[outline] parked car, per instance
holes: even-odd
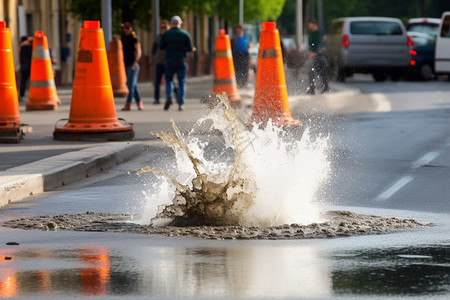
[[[410,54],[411,54],[410,67],[410,72],[408,72],[409,77],[413,79],[424,80],[432,80],[434,77],[435,44],[435,39],[431,36],[427,34],[416,32],[406,32],[411,39]]]
[[[344,18],[335,19],[331,22],[330,31],[327,44],[328,60],[331,66],[335,78],[339,81],[344,81],[345,77],[353,75],[353,73],[370,73],[376,81],[382,81],[386,80],[388,76],[393,80],[397,80],[408,70],[410,62],[410,56],[408,43],[408,39],[405,28],[401,21],[397,18],[375,17],[348,17]]]
[[[441,18],[441,22],[436,39],[435,62],[435,73],[437,74],[450,75],[450,11],[448,11],[443,13]]]
[[[440,22],[441,24],[441,19],[437,18],[413,18],[408,21],[406,28],[408,32],[415,32],[427,34],[433,38],[435,39],[438,33]]]

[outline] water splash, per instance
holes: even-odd
[[[159,209],[151,220],[152,225],[178,224],[201,225],[227,225],[260,226],[264,227],[290,223],[307,224],[321,221],[321,210],[314,195],[328,176],[329,164],[326,154],[328,146],[328,138],[319,138],[313,139],[308,129],[303,134],[301,140],[290,139],[283,130],[270,122],[263,128],[256,126],[247,131],[230,105],[226,96],[220,96],[219,103],[209,114],[199,120],[197,125],[212,121],[211,129],[221,133],[224,145],[221,155],[227,159],[207,158],[204,152],[209,142],[201,142],[193,133],[183,136],[172,120],[174,134],[163,132],[158,134],[152,133],[160,138],[174,150],[180,174],[176,177],[165,172],[148,167],[140,169],[138,173],[153,172],[167,178],[175,188],[175,195],[169,204],[165,195],[158,200]]]

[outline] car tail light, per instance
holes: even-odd
[[[348,48],[349,46],[349,38],[347,34],[343,34],[345,35],[342,35],[342,45],[344,48]]]
[[[417,51],[413,50],[411,50],[409,51],[411,56],[410,65],[413,66],[417,63],[416,62],[415,59],[417,55]]]
[[[407,38],[407,43],[409,47],[413,46],[414,44],[412,37],[408,35]]]

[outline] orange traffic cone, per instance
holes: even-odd
[[[0,142],[14,142],[18,143],[22,139],[23,135],[20,125],[21,122],[15,76],[11,37],[9,28],[6,28],[6,21],[0,21],[0,100]]]
[[[33,49],[31,67],[30,77],[29,100],[26,105],[26,110],[52,110],[57,109],[60,104],[60,100],[57,94],[55,85],[54,76],[47,38],[42,31],[36,31],[33,41]]]
[[[110,72],[113,91],[114,96],[119,97],[126,97],[128,94],[128,88],[126,84],[127,79],[125,69],[122,43],[118,36],[114,36],[112,40],[109,45],[108,60]]]
[[[216,39],[216,45],[215,66],[213,92],[214,95],[225,93],[228,97],[232,106],[241,106],[241,99],[237,88],[235,72],[231,50],[231,45],[229,36],[225,34],[225,30],[221,29],[219,32],[219,36]]]
[[[256,77],[255,94],[252,116],[249,123],[265,123],[270,119],[276,124],[282,126],[299,126],[301,122],[292,118],[289,108],[286,83],[279,34],[275,22],[263,22],[262,27],[262,31],[260,37],[260,42],[257,73]]]
[[[83,26],[80,31],[77,59],[72,94],[72,98],[69,118],[67,123],[62,126],[55,125],[54,135],[54,139],[61,140],[89,140],[93,139],[110,140],[126,140],[134,137],[134,132],[132,126],[128,123],[122,124],[116,116],[114,100],[105,46],[103,30],[100,27],[100,21],[84,21]]]

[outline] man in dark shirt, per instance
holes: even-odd
[[[143,105],[140,94],[138,90],[137,82],[140,68],[138,62],[141,57],[141,45],[139,40],[130,23],[126,22],[127,23],[122,24],[123,33],[121,39],[123,47],[123,51],[125,68],[127,79],[127,86],[129,90],[128,96],[125,104],[122,110],[130,110],[133,97],[135,97],[136,103],[139,110],[143,110]]]
[[[328,79],[327,70],[327,63],[323,51],[324,46],[325,38],[322,31],[318,30],[318,26],[317,21],[313,19],[308,22],[309,35],[308,39],[309,53],[309,65],[308,69],[309,79],[309,87],[307,91],[308,94],[315,94],[315,77],[316,73],[317,73],[322,82],[322,93],[329,91]]]
[[[160,46],[162,37],[165,31],[170,29],[169,21],[165,20],[161,20],[160,27],[160,33],[155,39],[152,46],[152,55],[150,58],[150,63],[154,63],[154,104],[160,104],[160,87],[163,77],[165,73],[165,50],[161,49]],[[174,92],[176,98],[177,96],[177,89],[174,85]]]
[[[27,84],[29,80],[30,76],[31,65],[32,55],[32,45],[33,37],[23,36],[19,47],[20,63],[20,83],[19,96],[19,100],[22,101],[22,99],[25,95]]]
[[[178,81],[179,85],[178,90],[177,101],[179,105],[179,110],[181,111],[185,100],[186,78],[187,69],[186,58],[187,60],[186,53],[191,51],[195,52],[196,50],[192,43],[189,33],[181,29],[182,19],[178,16],[171,17],[171,29],[164,32],[161,41],[160,47],[166,51],[165,58],[165,70],[166,92],[166,102],[163,109],[167,111],[172,103],[173,78],[174,74],[177,74]]]

